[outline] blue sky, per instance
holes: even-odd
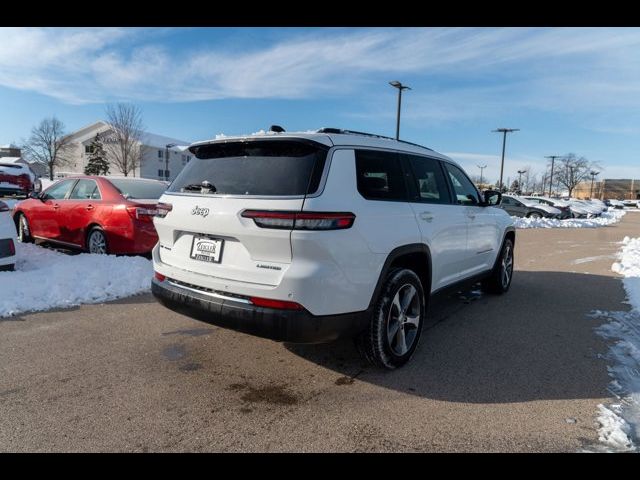
[[[0,28],[0,144],[22,141],[43,117],[57,115],[71,131],[103,118],[105,102],[124,101],[139,104],[150,132],[190,141],[212,138],[217,134],[247,134],[278,124],[289,130],[306,130],[330,126],[394,136],[397,92],[387,82],[397,79],[414,88],[403,95],[401,137],[453,156],[472,174],[478,174],[477,164],[488,164],[485,174],[494,180],[499,174],[500,136],[490,131],[501,126],[522,129],[508,138],[504,180],[525,166],[540,174],[546,164],[545,155],[573,152],[601,164],[604,178],[640,178],[640,29],[632,28],[89,28]]]

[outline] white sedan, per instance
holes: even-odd
[[[16,257],[15,252],[15,245],[14,240],[16,237],[16,233],[15,226],[11,217],[11,210],[5,202],[0,201],[0,271],[11,271],[14,269]]]

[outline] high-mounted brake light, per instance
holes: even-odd
[[[354,213],[332,212],[304,212],[274,211],[244,210],[240,216],[253,219],[256,225],[263,228],[306,230],[327,230],[348,229],[353,225],[355,218]]]

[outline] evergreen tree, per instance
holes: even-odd
[[[106,156],[102,142],[98,134],[97,133],[90,146],[91,152],[86,166],[84,172],[87,175],[109,175],[109,163]]]
[[[514,180],[511,185],[510,190],[512,192],[516,193],[520,193],[520,186],[518,180]]]

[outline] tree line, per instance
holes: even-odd
[[[602,167],[597,162],[589,161],[586,157],[578,155],[574,153],[568,153],[561,157],[557,157],[553,165],[553,170],[551,170],[551,162],[549,162],[544,172],[539,175],[533,171],[532,167],[525,167],[518,176],[512,182],[507,181],[503,186],[503,193],[508,191],[519,193],[541,193],[556,192],[560,189],[567,190],[570,197],[578,185],[588,180],[592,177],[591,173],[597,170],[599,171]],[[477,184],[479,183],[480,175],[473,175],[472,180]]]
[[[110,173],[110,166],[114,166],[123,176],[128,176],[138,168],[144,153],[141,139],[144,132],[144,127],[140,108],[131,104],[119,103],[107,105],[106,110],[106,122],[109,127],[109,141],[104,143],[103,136],[97,134],[90,144],[88,161],[85,170],[85,174],[97,175]],[[29,161],[40,164],[46,167],[50,180],[53,180],[55,171],[69,163],[73,149],[77,147],[66,130],[64,123],[53,115],[44,119],[37,125],[32,128],[30,136],[21,146],[24,157]]]

